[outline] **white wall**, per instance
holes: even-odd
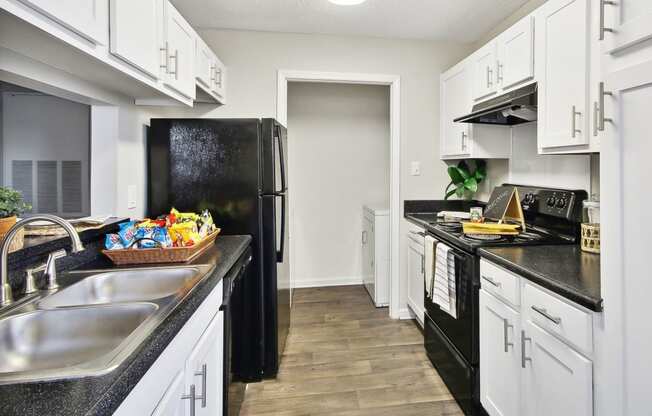
[[[294,265],[294,280],[297,286],[312,286],[361,283],[362,277],[360,239],[362,228],[362,206],[368,203],[389,206],[390,168],[389,87],[383,86],[304,83],[290,83],[288,90],[288,129],[290,205],[292,216],[292,257]]]

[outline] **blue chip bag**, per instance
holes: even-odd
[[[108,250],[114,250],[123,249],[125,248],[123,244],[122,243],[121,237],[117,234],[107,234],[105,238],[105,248]]]
[[[136,231],[136,221],[130,221],[123,223],[119,224],[120,230],[119,228],[118,235],[120,236],[123,247],[130,247],[134,240],[134,235]]]
[[[137,228],[135,235],[135,240],[145,239],[138,242],[138,247],[142,249],[161,247],[164,248],[172,246],[172,242],[166,227],[148,227],[146,228]]]

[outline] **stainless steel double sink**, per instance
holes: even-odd
[[[109,271],[100,271],[68,274],[82,279],[55,292],[44,292],[0,315],[0,384],[102,375],[111,371],[121,364],[154,330],[197,284],[210,275],[211,265],[163,267]]]

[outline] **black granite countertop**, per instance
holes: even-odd
[[[210,276],[199,283],[170,313],[166,318],[118,368],[103,376],[4,385],[0,385],[0,415],[66,416],[73,415],[101,416],[110,415],[115,411],[203,301],[232,268],[250,244],[251,236],[219,236],[214,245],[190,264],[210,264],[216,266],[210,270]],[[84,264],[83,269],[106,268],[105,259],[96,262]]]
[[[583,252],[578,245],[545,245],[543,246],[529,246],[479,249],[479,254],[494,263],[518,274],[533,282],[550,290],[593,311],[602,311],[602,301],[600,283],[600,255]]]

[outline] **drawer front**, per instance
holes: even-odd
[[[520,277],[483,259],[480,268],[480,280],[482,289],[516,306],[520,305]]]
[[[425,236],[426,233],[424,229],[413,224],[412,223],[408,223],[408,230],[407,234],[408,238],[418,244],[423,245]]]
[[[525,317],[551,333],[568,342],[590,356],[593,350],[592,329],[592,317],[590,313],[583,311],[531,284],[527,283],[524,285],[523,310]]]

